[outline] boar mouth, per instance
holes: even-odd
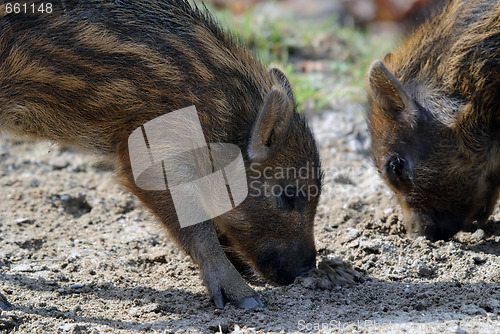
[[[314,244],[303,242],[295,242],[291,246],[284,248],[270,245],[263,247],[256,258],[236,251],[227,235],[221,233],[218,236],[219,241],[224,250],[227,257],[242,276],[249,281],[256,282],[259,276],[269,282],[281,285],[287,285],[293,283],[296,277],[305,277],[312,269],[316,268],[316,250]]]
[[[416,227],[412,230],[416,230],[418,234],[424,236],[431,241],[444,240],[450,240],[458,231],[462,230],[465,224],[465,219],[461,216],[449,210],[433,210],[430,213],[418,212],[413,211],[408,219],[411,226]]]
[[[296,277],[305,277],[310,271],[316,267],[316,252],[315,248],[309,249],[303,245],[297,243],[285,251],[281,251],[273,247],[266,247],[261,253],[256,264],[257,271],[263,275],[267,280],[280,285],[287,285],[293,283]]]
[[[231,262],[242,276],[249,281],[256,283],[258,280],[259,276],[269,282],[281,285],[287,285],[293,283],[296,277],[305,277],[312,269],[316,268],[316,262],[315,257],[311,260],[308,261],[309,263],[297,268],[291,268],[288,266],[283,265],[277,256],[260,256],[255,266],[245,260],[243,256],[230,251],[226,251],[226,255]]]

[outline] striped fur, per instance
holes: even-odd
[[[257,295],[244,281],[224,253],[218,239],[222,240],[233,260],[242,262],[270,281],[289,284],[295,277],[314,265],[315,251],[313,233],[313,220],[320,192],[301,202],[293,198],[284,200],[278,196],[251,196],[231,212],[204,223],[180,229],[169,192],[144,191],[136,186],[132,176],[127,146],[128,135],[144,123],[166,113],[192,105],[196,106],[207,142],[226,142],[238,145],[242,150],[248,174],[268,168],[299,168],[308,164],[319,168],[320,164],[313,136],[304,119],[296,111],[290,84],[281,71],[274,69],[269,71],[238,41],[219,27],[211,15],[182,0],[135,1],[131,0],[93,0],[85,1],[63,0],[54,4],[53,13],[7,14],[5,3],[0,8],[0,129],[7,133],[48,140],[108,157],[115,164],[119,181],[139,198],[167,228],[173,237],[200,267],[205,284],[216,304],[221,307],[228,301],[246,309],[263,306]],[[267,183],[283,186],[296,182],[321,188],[321,176],[312,174],[309,178],[293,180],[260,180],[261,188]]]
[[[377,61],[372,65],[368,77],[368,90],[372,106],[368,121],[372,135],[374,160],[381,174],[397,195],[404,210],[408,232],[422,234],[432,239],[450,238],[458,231],[471,226],[474,221],[485,222],[494,209],[500,184],[500,144],[499,140],[500,122],[499,112],[500,72],[500,3],[490,0],[453,0],[444,8],[443,12],[422,26],[400,46],[396,52],[387,56],[383,62]]]

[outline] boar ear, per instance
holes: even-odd
[[[371,97],[381,110],[388,116],[392,118],[398,118],[404,110],[410,107],[411,102],[400,82],[385,66],[380,60],[376,60],[372,64],[369,70],[368,75],[369,88]]]
[[[286,93],[291,100],[294,101],[293,89],[288,79],[284,73],[278,68],[274,67],[273,67],[269,69],[269,72],[272,76],[281,86],[281,87]]]
[[[294,107],[293,102],[287,94],[281,90],[274,88],[268,95],[264,104],[258,115],[252,131],[248,149],[248,155],[253,161],[262,162],[272,156],[281,145],[285,138],[291,123],[294,111]]]

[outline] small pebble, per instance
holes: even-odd
[[[359,237],[361,233],[360,230],[356,229],[348,229],[346,233],[344,235],[342,239],[342,243],[347,243]]]
[[[434,250],[433,255],[436,261],[440,261],[444,259],[445,257],[443,255],[436,251],[435,252]]]
[[[334,182],[337,183],[341,184],[352,185],[354,184],[352,180],[347,176],[342,174],[338,174],[340,175],[336,175],[333,179]]]
[[[474,264],[484,264],[487,260],[487,258],[482,258],[478,256],[474,256],[476,257],[473,257]]]
[[[80,172],[85,171],[85,166],[81,164],[79,164],[75,166],[68,165],[66,168],[67,171],[70,172]]]
[[[137,317],[139,313],[139,309],[135,308],[133,308],[129,310],[128,313],[129,315],[135,317],[136,315]]]
[[[66,324],[62,326],[61,329],[63,331],[70,331],[74,329],[76,325],[74,324]]]
[[[418,275],[423,277],[431,275],[433,273],[433,269],[422,263],[420,263],[419,265],[418,263],[417,269]]]
[[[76,284],[72,284],[70,287],[70,289],[78,289],[83,287],[85,285],[78,283],[74,283]]]
[[[455,334],[467,334],[467,332],[459,327],[455,332]]]
[[[471,240],[480,240],[484,238],[485,234],[484,230],[480,229],[477,229],[471,236]]]
[[[382,244],[382,240],[380,239],[374,239],[370,240],[361,240],[359,244],[359,248],[364,250],[365,252],[377,254],[380,253],[380,249]]]
[[[369,263],[364,263],[361,268],[365,271],[368,271],[373,266],[371,262],[367,262]]]
[[[25,218],[17,218],[16,221],[19,224],[23,224],[32,222],[29,220],[31,219]]]
[[[55,157],[49,161],[49,166],[50,164],[53,168],[54,169],[58,170],[66,168],[69,164],[67,160],[61,157]]]
[[[12,271],[21,272],[32,272],[33,270],[32,266],[27,264],[21,264],[16,266],[11,269]]]
[[[424,311],[427,307],[425,303],[424,302],[420,302],[416,305],[415,309],[418,311]]]
[[[486,311],[486,312],[491,313],[496,312],[494,311],[500,309],[500,300],[499,300],[491,298],[490,299],[483,301],[479,304],[479,308],[480,307]]]
[[[388,208],[386,209],[382,212],[386,215],[390,215],[389,214],[393,213],[393,209],[392,208]]]
[[[483,309],[474,304],[464,304],[460,309],[461,312],[466,314],[469,315],[480,315],[484,316],[487,315],[487,312]]]

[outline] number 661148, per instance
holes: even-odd
[[[5,12],[8,14],[14,13],[15,14],[23,14],[21,13],[27,14],[32,13],[30,14],[43,13],[52,13],[53,9],[52,3],[43,3],[39,4],[31,3],[10,3],[10,2],[5,4]]]

